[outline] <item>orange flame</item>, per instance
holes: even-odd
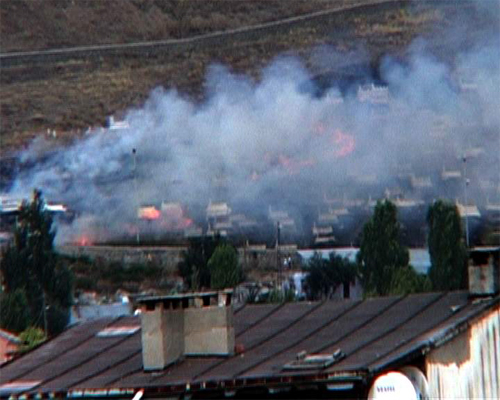
[[[315,165],[315,161],[311,159],[302,160],[298,161],[284,155],[278,155],[279,164],[285,168],[290,175],[294,175],[298,173],[302,168],[306,167],[310,167]]]
[[[344,157],[353,152],[355,148],[355,140],[353,136],[344,133],[340,130],[336,130],[333,135],[332,141],[336,147],[333,153],[335,157]]]
[[[90,237],[86,235],[81,235],[83,236],[78,237],[76,241],[76,245],[79,246],[89,246],[93,244],[93,243]]]
[[[162,213],[153,206],[148,206],[150,207],[144,207],[140,208],[138,214],[139,218],[149,220],[155,220],[160,218],[161,214]]]

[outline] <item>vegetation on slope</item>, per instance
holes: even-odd
[[[93,57],[54,59],[10,65],[3,63],[0,76],[0,136],[2,153],[18,148],[35,136],[53,129],[57,130],[58,137],[69,140],[89,126],[103,125],[107,116],[140,105],[155,87],[176,88],[194,97],[202,97],[206,69],[214,63],[221,63],[235,70],[258,78],[261,67],[278,55],[289,54],[300,57],[314,76],[348,69],[349,65],[360,61],[349,56],[362,46],[365,58],[362,62],[377,65],[377,60],[385,53],[400,54],[414,38],[423,34],[431,35],[436,26],[446,27],[463,6],[442,10],[449,2],[426,5],[403,1],[381,6],[360,8],[297,21],[253,32],[225,36],[215,40],[199,40],[189,44],[181,44],[140,53],[135,52],[111,54],[103,53]],[[1,20],[1,51],[18,51],[108,43],[128,43],[137,41],[186,37],[223,29],[237,28],[281,19],[309,12],[351,5],[371,4],[374,0],[312,1],[226,1],[204,2],[198,1],[116,0],[103,2],[78,0],[42,1],[5,0],[0,4]],[[165,21],[175,20],[176,7],[186,7],[182,32],[174,32]],[[318,45],[329,55],[336,52],[344,65],[318,56]]]

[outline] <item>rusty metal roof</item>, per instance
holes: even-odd
[[[228,358],[212,357],[188,357],[160,372],[144,372],[142,368],[141,339],[140,330],[130,328],[140,325],[139,317],[125,317],[97,320],[75,326],[41,346],[2,367],[0,371],[0,396],[25,393],[29,396],[48,397],[55,394],[71,397],[93,396],[123,398],[143,389],[150,394],[167,395],[221,388],[230,389],[312,382],[350,382],[369,379],[377,373],[411,362],[465,329],[472,321],[500,304],[500,297],[471,301],[466,292],[450,292],[376,298],[354,301],[303,302],[279,304],[249,305],[236,309],[234,321],[238,354]],[[316,369],[307,368],[287,369],[285,365],[297,359],[297,354],[334,354],[337,350],[343,354],[338,361]],[[127,326],[127,335],[98,335],[103,331],[118,331]]]

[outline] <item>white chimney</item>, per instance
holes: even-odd
[[[227,290],[219,292],[204,292],[165,296],[148,297],[138,300],[141,305],[143,364],[145,370],[160,370],[175,362],[184,356],[206,355],[215,356],[227,356],[233,354],[235,341],[233,322],[233,312],[231,303],[232,291]]]

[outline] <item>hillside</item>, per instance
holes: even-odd
[[[376,66],[380,57],[388,53],[400,55],[417,36],[434,37],[433,43],[439,48],[440,41],[448,39],[439,32],[460,20],[460,14],[471,3],[442,1],[422,2],[365,0],[220,1],[105,0],[2,0],[0,4],[1,20],[1,52],[28,51],[89,45],[114,44],[182,38],[180,42],[173,42],[166,46],[137,51],[100,52],[78,57],[70,55],[27,62],[2,63],[0,78],[1,119],[0,134],[2,154],[18,148],[35,136],[49,129],[57,129],[59,139],[70,140],[87,127],[104,124],[106,116],[120,112],[143,103],[155,86],[174,87],[192,97],[199,98],[204,94],[204,78],[208,67],[219,62],[235,70],[258,78],[261,68],[278,55],[287,54],[301,58],[312,74],[321,77],[342,74],[359,64]],[[188,41],[198,35],[267,23],[322,10],[335,10],[330,13],[224,36]],[[336,53],[336,58],[318,57],[318,46],[328,53]]]
[[[2,0],[0,7],[2,22],[0,29],[0,45],[2,52],[36,50],[101,44],[138,42],[190,37],[206,33],[249,26],[304,14],[336,6],[359,3],[361,0],[338,0],[334,1],[307,0],[279,1],[275,0],[257,1],[224,0],[210,1],[153,0]]]

